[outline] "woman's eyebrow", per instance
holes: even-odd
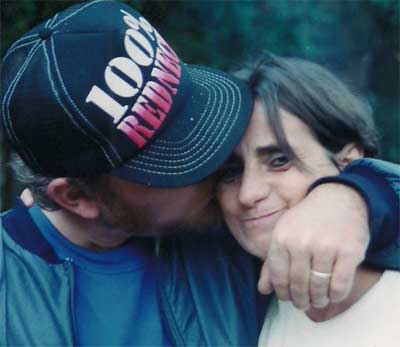
[[[257,156],[269,155],[282,152],[282,150],[278,145],[272,144],[273,145],[269,145],[256,147],[256,152]]]

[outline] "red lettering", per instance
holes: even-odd
[[[169,56],[158,49],[157,49],[155,65],[162,69],[163,70],[169,70],[166,72],[168,72],[174,75],[178,78],[180,78],[181,74],[181,69],[179,63],[178,63],[173,60],[171,60]]]
[[[178,57],[171,47],[169,45],[155,29],[154,31],[157,38],[158,45],[162,51],[170,57],[170,59],[176,62],[179,62],[179,58]]]
[[[142,96],[140,96],[134,106],[133,106],[131,110],[139,116],[149,124],[150,124],[152,128],[157,129],[158,129],[165,119],[166,117],[165,113],[164,113],[160,110],[156,110],[152,107],[149,104],[147,99]]]
[[[154,131],[147,128],[140,124],[136,117],[131,115],[125,118],[118,126],[117,128],[122,131],[141,149],[147,142],[146,138],[150,139],[154,136]]]
[[[166,87],[167,87],[172,94],[175,95],[177,94],[177,88],[174,86],[178,86],[180,81],[174,76],[167,72],[160,69],[156,67],[154,67],[151,73],[151,77],[155,77]]]
[[[158,32],[158,31],[154,29],[154,32],[157,38],[157,41],[160,47],[166,53],[170,56],[172,57],[170,58],[178,62],[179,60],[178,56],[176,54],[169,44],[164,39]]]
[[[158,107],[162,109],[164,113],[168,113],[171,108],[172,104],[172,97],[164,87],[156,82],[151,81],[147,83],[146,87],[143,91],[142,95],[144,95],[154,102]]]

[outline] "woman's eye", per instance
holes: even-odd
[[[244,169],[240,166],[228,166],[220,169],[218,173],[218,181],[222,183],[231,183],[237,180],[241,175]]]
[[[273,156],[269,159],[268,164],[273,168],[282,168],[286,166],[290,163],[290,160],[284,155],[277,155]]]

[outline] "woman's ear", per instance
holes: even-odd
[[[335,154],[335,159],[336,161],[339,165],[340,169],[344,169],[349,163],[355,160],[360,159],[364,157],[364,150],[358,145],[354,143],[352,143],[345,145],[342,149],[342,150]]]
[[[78,187],[70,183],[67,178],[56,178],[50,182],[47,188],[47,192],[49,196],[58,204],[63,208],[73,213],[78,215],[83,218],[89,219],[93,219],[98,217],[100,213],[99,203],[94,198],[90,197]]]

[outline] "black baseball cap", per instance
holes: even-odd
[[[183,63],[172,48],[143,16],[125,4],[114,1],[98,0],[73,6],[36,27],[13,44],[2,61],[1,72],[1,118],[2,130],[20,156],[35,173],[51,177],[87,177],[107,173],[138,183],[161,187],[175,187],[193,184],[207,177],[221,165],[237,145],[247,126],[251,115],[253,102],[250,91],[244,83],[229,75],[217,70]]]

